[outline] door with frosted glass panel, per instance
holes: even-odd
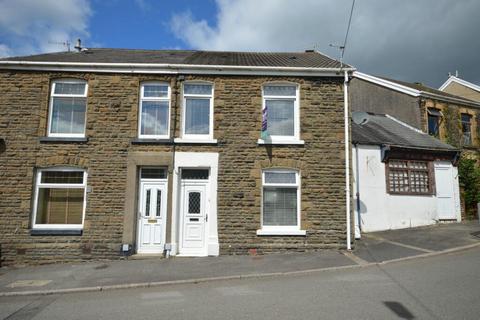
[[[206,239],[208,224],[208,210],[209,196],[208,192],[209,178],[209,169],[181,169],[181,199],[180,214],[181,222],[180,239],[179,254],[187,256],[207,256]]]
[[[139,211],[137,251],[139,253],[162,253],[164,249],[165,239],[166,196],[166,182],[141,182],[139,202]]]

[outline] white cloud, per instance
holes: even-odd
[[[9,54],[19,55],[36,53],[40,52],[61,51],[65,49],[62,45],[56,44],[56,42],[73,41],[78,37],[89,38],[88,25],[88,21],[92,13],[88,0],[44,0],[40,1],[36,0],[0,0],[0,34],[10,49]]]
[[[370,0],[368,1],[357,1],[345,57],[347,61],[363,71],[410,81],[422,81],[431,85],[440,85],[445,79],[448,71],[460,70],[460,75],[472,81],[480,81],[480,67],[478,60],[480,45],[476,31],[480,29],[480,20],[477,16],[480,11],[480,0],[466,0],[453,2],[449,0],[400,1],[396,0]],[[341,44],[344,38],[352,0],[304,0],[296,2],[288,0],[217,0],[217,16],[213,22],[195,18],[194,14],[188,11],[175,14],[171,20],[171,28],[174,34],[190,47],[198,49],[217,50],[300,51],[315,48],[333,57],[339,57],[339,50],[329,47],[329,44]]]
[[[7,45],[1,44],[0,45],[0,58],[5,57],[11,56],[11,50]]]
[[[143,11],[146,12],[151,8],[149,3],[145,0],[134,0],[135,4]]]
[[[345,30],[349,3],[345,1],[315,0],[302,0],[301,4],[286,0],[246,0],[242,1],[228,0],[217,0],[218,12],[215,25],[210,25],[204,20],[195,20],[190,12],[186,12],[175,15],[172,19],[172,29],[176,35],[192,47],[199,48],[217,50],[300,50],[312,47],[316,44],[339,42]]]

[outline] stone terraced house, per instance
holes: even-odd
[[[352,68],[313,51],[297,53],[261,53],[161,50],[83,49],[76,51],[0,59],[0,234],[1,256],[3,265],[52,263],[98,259],[117,259],[130,254],[193,256],[301,251],[346,247],[347,214],[344,107],[345,78],[353,72]]]
[[[389,114],[408,124],[429,134],[443,141],[461,148],[464,153],[478,158],[478,153],[480,149],[480,101],[476,101],[473,97],[467,98],[432,88],[420,83],[412,83],[375,76],[355,71],[354,78],[350,84],[350,89],[351,110]]]

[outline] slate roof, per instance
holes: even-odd
[[[362,124],[358,124],[352,121],[352,143],[372,145],[385,145],[417,149],[451,151],[457,151],[458,149],[435,138],[425,133],[419,131],[401,123],[397,120],[385,115],[368,113],[368,121]]]
[[[478,103],[478,101],[471,100],[463,97],[447,93],[443,91],[429,87],[423,84],[419,83],[413,83],[392,79],[383,77],[379,77],[386,80],[392,82],[411,88],[420,91],[446,97],[446,98],[450,98],[464,100],[469,102]]]
[[[80,52],[75,51],[50,53],[18,57],[12,57],[0,59],[0,61],[61,62],[98,63],[139,63],[162,64],[208,65],[231,66],[287,67],[320,68],[341,68],[340,62],[320,53],[312,51],[300,52],[243,52],[180,50],[148,50],[126,49],[98,48],[89,48],[88,50]],[[343,63],[343,67],[351,68],[352,67]]]

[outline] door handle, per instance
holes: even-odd
[[[207,213],[205,220],[207,223],[208,221],[208,215]]]

